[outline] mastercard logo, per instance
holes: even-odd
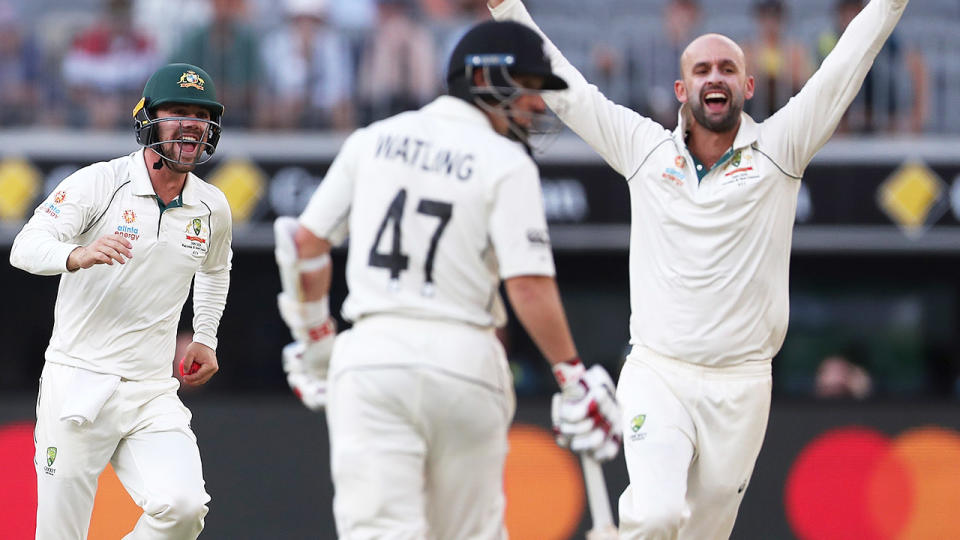
[[[518,424],[510,430],[508,442],[510,449],[505,466],[504,489],[506,501],[505,521],[510,537],[549,540],[564,540],[572,537],[585,512],[585,494],[579,465],[573,454],[555,445],[552,434],[540,427]],[[36,477],[33,465],[34,446],[32,421],[0,425],[0,462],[6,463],[0,488],[0,536],[3,540],[33,538],[35,533],[37,500],[36,495]],[[142,512],[125,490],[109,464],[100,476],[87,540],[114,540],[122,537],[133,529]]]
[[[0,530],[4,539],[23,539],[34,538],[37,506],[36,477],[33,465],[34,450],[33,433],[34,426],[32,422],[19,422],[0,426],[0,459],[4,464],[3,482],[0,482]],[[114,540],[122,537],[133,529],[142,512],[123,487],[110,465],[100,474],[87,540]]]
[[[825,432],[805,446],[793,464],[787,479],[784,496],[787,518],[793,533],[802,540],[856,539],[861,540],[920,540],[960,538],[960,432],[938,427],[923,427],[911,429],[892,437],[872,429],[860,427],[846,427]]]

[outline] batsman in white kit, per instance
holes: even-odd
[[[171,64],[158,69],[145,84],[143,98],[134,110],[136,137],[143,148],[127,156],[83,168],[63,180],[35,212],[14,241],[10,258],[12,265],[37,275],[60,275],[53,332],[45,356],[38,397],[35,460],[38,502],[36,539],[86,539],[99,476],[108,463],[143,513],[128,539],[193,539],[200,535],[208,509],[198,445],[190,426],[191,414],[176,395],[180,384],[171,374],[179,318],[193,281],[194,338],[180,363],[185,384],[204,385],[217,370],[217,329],[226,301],[231,263],[231,216],[225,195],[190,172],[211,157],[218,144],[223,107],[217,100],[213,81],[203,69],[189,64]]]
[[[680,107],[677,130],[671,131],[627,108],[614,104],[584,78],[548,39],[546,46],[553,70],[567,81],[570,89],[546,97],[547,105],[629,183],[632,213],[629,263],[631,310],[630,326],[632,350],[619,377],[617,395],[623,411],[624,453],[631,482],[618,501],[621,538],[712,540],[729,538],[765,434],[771,395],[771,361],[783,343],[788,323],[788,272],[793,223],[802,174],[818,149],[826,143],[858,91],[874,59],[901,16],[908,0],[872,0],[847,28],[832,52],[795,98],[761,124],[742,112],[744,101],[753,96],[754,80],[747,74],[742,48],[725,36],[710,33],[691,41],[680,58],[682,78],[673,84]],[[519,21],[541,33],[520,0],[488,0],[494,19]]]
[[[501,278],[514,311],[554,370],[561,388],[553,408],[559,442],[597,460],[611,459],[620,449],[619,413],[610,378],[601,366],[584,369],[570,334],[558,292],[537,167],[524,148],[547,110],[539,92],[566,88],[566,83],[551,72],[540,37],[521,24],[488,22],[473,27],[458,43],[448,63],[448,93],[417,111],[403,113],[356,131],[348,138],[299,220],[281,217],[276,223],[277,257],[284,291],[279,296],[280,311],[297,341],[283,351],[290,387],[314,410],[325,406],[330,438],[335,521],[341,539],[492,539],[505,537],[503,479],[508,429],[516,408],[512,380],[503,349],[493,330],[505,322],[505,307],[499,294]],[[346,276],[349,292],[341,312],[354,326],[338,335],[329,312],[330,248],[349,237]]]

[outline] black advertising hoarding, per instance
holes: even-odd
[[[874,249],[881,251],[960,251],[960,143],[952,145],[947,139],[929,143],[918,140],[839,141],[829,143],[807,169],[798,203],[795,251],[826,251]],[[232,143],[227,135],[215,161],[198,169],[199,175],[222,188],[231,200],[236,228],[234,240],[238,249],[272,246],[269,225],[277,215],[298,214],[328,169],[343,137],[311,135],[275,137],[237,134]],[[626,182],[575,137],[562,137],[546,155],[536,157],[541,167],[545,203],[555,247],[560,250],[624,250],[627,246],[630,205]],[[0,240],[8,244],[22,220],[64,176],[92,161],[115,157],[137,149],[124,135],[102,136],[84,150],[59,148],[56,141],[31,147],[29,142],[0,134],[0,144],[0,149]],[[30,181],[12,181],[20,175],[34,175]],[[896,189],[880,190],[883,184]]]

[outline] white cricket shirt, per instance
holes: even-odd
[[[142,149],[127,156],[90,165],[69,176],[48,196],[14,240],[10,258],[12,265],[38,275],[61,274],[52,336],[45,357],[49,361],[136,380],[170,377],[178,322],[194,276],[194,341],[216,348],[216,333],[226,300],[231,262],[232,223],[228,202],[221,191],[189,173],[180,197],[181,207],[172,202],[162,213],[150,180]],[[109,233],[122,236],[132,243],[132,257],[125,264],[99,265],[67,273],[66,262],[71,251]]]
[[[554,270],[537,167],[520,145],[496,133],[481,110],[457,98],[443,95],[419,110],[403,113],[356,131],[347,140],[299,220],[316,235],[340,244],[349,233],[346,275],[349,291],[342,314],[351,321],[373,313],[459,321],[485,327],[500,326],[506,321],[498,292],[499,280],[522,275],[554,275]]]
[[[544,98],[562,119],[628,181],[632,214],[630,247],[631,343],[643,345],[663,355],[702,365],[716,366],[768,361],[779,351],[785,336],[789,316],[788,272],[794,217],[802,173],[818,149],[827,141],[858,90],[875,57],[902,13],[906,0],[872,0],[852,22],[819,70],[787,105],[760,125],[744,114],[733,146],[699,182],[694,162],[684,142],[684,124],[671,133],[653,121],[608,100],[575,69],[549,40],[545,47],[554,71],[568,82],[570,89]],[[521,21],[539,31],[520,0],[508,0],[492,11],[495,18]]]

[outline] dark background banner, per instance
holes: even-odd
[[[882,518],[870,517],[870,507],[880,510],[898,505],[896,526],[927,538],[955,538],[960,531],[960,515],[948,512],[931,519],[930,513],[956,502],[960,494],[954,488],[960,468],[960,404],[928,401],[910,404],[879,402],[866,403],[775,400],[765,443],[745,497],[732,539],[741,540],[798,538],[797,530],[822,531],[831,526],[837,535],[847,530],[859,535],[849,538],[866,538],[866,527],[884,525]],[[199,439],[208,489],[212,497],[204,538],[213,540],[334,538],[325,419],[302,408],[291,396],[252,395],[210,397],[201,390],[183,398],[194,414],[193,425]],[[22,394],[0,398],[0,432],[13,421],[33,422],[32,396]],[[549,414],[547,399],[522,399],[518,406],[517,425],[532,425],[547,429]],[[537,496],[540,484],[553,485],[551,477],[564,472],[548,468],[509,471],[533,483],[515,497]],[[617,499],[627,482],[621,455],[604,468],[615,516]],[[573,537],[580,538],[589,525],[579,479],[567,486],[581,497],[577,531]],[[940,503],[926,499],[937,491],[940,480],[954,487],[941,495]],[[890,479],[888,471],[901,471],[911,488],[899,491],[903,484]],[[827,503],[819,517],[803,510],[808,507],[817,508],[810,496]],[[32,464],[4,461],[5,470],[32,468]],[[562,519],[549,514],[525,517],[534,522]],[[874,497],[870,501],[863,495],[869,482]],[[850,526],[850,520],[867,515],[866,521]],[[0,497],[20,496],[0,488]]]
[[[803,178],[805,184],[798,210],[798,223],[802,225],[896,225],[879,207],[877,200],[879,186],[906,163],[913,163],[909,161],[881,163],[812,163]],[[630,224],[629,197],[625,180],[603,163],[595,160],[582,160],[560,163],[545,159],[540,165],[549,220],[558,224]],[[259,174],[264,188],[250,215],[250,223],[268,223],[279,214],[289,215],[299,212],[330,166],[331,158],[282,160],[224,157],[198,169],[198,175],[210,181],[247,174]],[[940,179],[942,213],[935,222],[936,226],[959,226],[960,220],[960,162],[931,164],[928,169]],[[30,160],[44,179],[44,188],[38,192],[37,202],[51,191],[56,181],[89,162],[58,158],[42,157]],[[239,163],[244,163],[242,168],[227,167]],[[244,241],[241,230],[237,240]],[[116,156],[105,156],[98,159],[110,159]]]

